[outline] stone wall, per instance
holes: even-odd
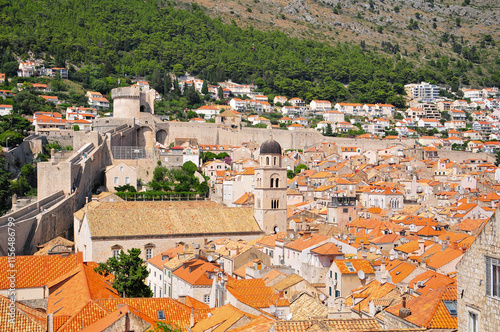
[[[384,318],[385,328],[397,330],[398,329],[412,329],[419,328],[419,326],[411,323],[399,317],[387,312],[384,312]]]
[[[471,159],[485,159],[489,162],[495,162],[495,156],[491,154],[483,152],[478,153],[458,151],[446,150],[439,150],[438,148],[438,153],[440,158],[447,158],[454,162],[459,163],[463,162],[464,160]]]
[[[42,136],[46,138],[47,142],[52,143],[56,143],[56,142],[62,146],[63,147],[70,145],[68,146],[73,146],[73,138],[75,133],[78,133],[70,129],[60,129],[62,130],[52,131],[46,131],[41,133]]]
[[[4,153],[7,169],[13,174],[17,175],[23,165],[27,163],[31,163],[35,159],[38,154],[43,152],[43,145],[47,143],[46,137],[41,136],[37,136],[33,135],[24,140],[20,145]]]
[[[104,262],[111,257],[112,253],[111,247],[117,244],[121,245],[126,253],[127,249],[137,248],[141,249],[141,257],[145,260],[145,245],[152,243],[155,247],[153,250],[153,256],[173,247],[180,241],[192,244],[196,243],[202,245],[209,240],[213,241],[226,238],[231,239],[236,241],[240,239],[247,241],[255,240],[264,234],[259,232],[254,234],[229,234],[209,235],[196,237],[190,236],[180,236],[176,235],[170,236],[164,236],[160,238],[152,237],[120,238],[92,239],[92,257],[90,260],[97,262]],[[77,243],[85,244],[85,241],[74,241]],[[80,248],[74,248],[77,250],[84,251]]]
[[[167,145],[175,140],[175,138],[197,138],[199,143],[206,144],[221,144],[238,146],[245,142],[254,142],[259,145],[272,137],[281,144],[282,148],[287,149],[307,149],[314,146],[318,146],[323,142],[333,142],[340,146],[360,146],[363,150],[374,149],[380,149],[395,145],[407,146],[415,144],[415,140],[391,140],[369,139],[360,139],[329,137],[324,136],[314,129],[306,129],[290,131],[286,130],[272,130],[260,128],[244,127],[240,129],[233,129],[211,123],[169,122],[156,123],[157,130],[165,130],[168,134],[165,144]]]
[[[485,257],[489,257],[500,259],[500,214],[498,210],[490,219],[457,266],[458,278],[457,276],[458,308],[458,331],[469,331],[468,327],[469,311],[478,315],[479,324],[478,331],[487,332],[495,332],[500,331],[500,297],[495,298],[487,296],[485,287],[486,283],[486,264]]]

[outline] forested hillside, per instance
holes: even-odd
[[[279,31],[263,32],[252,28],[246,29],[222,23],[220,19],[210,19],[195,3],[187,10],[176,9],[169,1],[145,0],[72,0],[24,0],[14,1],[0,0],[0,51],[3,55],[1,66],[12,75],[14,55],[26,59],[33,53],[35,57],[43,57],[57,65],[70,64],[70,77],[92,87],[107,77],[126,74],[143,76],[151,75],[154,87],[161,91],[169,85],[166,73],[182,74],[186,71],[212,82],[230,79],[239,82],[255,82],[267,93],[275,93],[302,97],[308,100],[315,98],[334,100],[357,100],[361,102],[389,102],[402,107],[403,99],[397,94],[403,92],[403,85],[409,82],[429,81],[450,86],[456,91],[460,83],[469,84],[468,75],[479,67],[473,60],[463,60],[443,56],[418,64],[400,52],[390,55],[383,55],[362,49],[357,43],[331,44],[290,37]],[[500,85],[499,60],[487,65],[491,72],[484,72],[480,83],[486,85]]]

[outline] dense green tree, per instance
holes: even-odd
[[[196,164],[191,161],[188,161],[183,164],[182,169],[184,171],[188,174],[192,175],[193,174],[197,171],[197,167]]]
[[[205,95],[208,94],[208,86],[206,80],[203,80],[203,84],[202,86],[201,93]]]
[[[136,188],[133,185],[129,184],[124,184],[126,185],[118,186],[114,187],[114,189],[118,192],[137,192]]]
[[[21,169],[21,176],[25,178],[30,187],[36,187],[37,185],[37,172],[35,167],[31,164],[25,164]]]
[[[24,137],[21,133],[15,131],[9,130],[6,131],[0,134],[0,145],[6,147],[4,146],[8,146],[10,147],[15,146],[19,144],[23,141]]]
[[[6,163],[4,154],[0,150],[0,215],[2,215],[9,210],[11,206],[11,202],[10,198],[11,194],[10,187],[11,183],[10,182],[11,174],[6,168]]]
[[[452,86],[452,77],[462,77],[473,72],[475,66],[469,63],[479,63],[489,52],[482,53],[448,34],[444,35],[442,42],[453,40],[453,46],[459,61],[449,61],[446,67],[435,59],[424,61],[418,65],[408,57],[401,57],[408,52],[386,42],[382,48],[391,54],[386,57],[359,45],[339,43],[335,45],[305,39],[291,38],[278,31],[263,32],[252,28],[243,29],[235,25],[224,25],[220,19],[210,19],[197,5],[185,10],[179,9],[170,2],[151,0],[94,0],[72,2],[70,11],[66,0],[20,0],[5,2],[0,8],[0,15],[4,18],[0,32],[1,68],[11,77],[16,75],[17,63],[11,53],[26,54],[30,51],[44,56],[53,64],[66,65],[69,61],[71,78],[81,82],[85,88],[108,92],[116,84],[109,81],[108,76],[140,75],[150,77],[156,89],[163,92],[167,103],[181,109],[187,101],[179,99],[180,91],[176,83],[171,93],[167,72],[180,76],[188,72],[212,83],[229,79],[244,83],[257,82],[262,92],[301,97],[309,101],[315,98],[326,98],[332,101],[342,100],[388,102],[403,91],[399,89],[384,90],[393,86],[410,82],[431,81],[441,85]],[[483,80],[490,84],[500,81],[499,64],[493,62]],[[20,107],[26,115],[46,107],[35,107],[28,103]],[[495,39],[484,37],[484,47],[493,46]],[[411,18],[409,29],[418,29],[418,21]],[[250,46],[253,42],[257,48],[254,52]],[[357,81],[355,90],[350,86]],[[13,68],[5,70],[11,63]]]
[[[297,174],[298,174],[304,170],[307,170],[308,168],[307,166],[303,164],[301,164],[297,165],[294,169],[294,173]]]
[[[26,180],[23,176],[21,176],[16,180],[12,180],[10,186],[10,188],[11,192],[16,194],[19,196],[25,196],[25,195],[31,188],[27,181]]]
[[[153,294],[150,288],[144,283],[149,273],[146,267],[145,261],[139,257],[141,253],[140,249],[134,248],[127,250],[126,254],[122,249],[118,258],[112,257],[107,260],[106,263],[99,263],[99,266],[94,270],[105,277],[111,274],[114,276],[113,287],[124,297],[152,297]]]
[[[332,136],[333,134],[333,132],[332,127],[330,123],[328,123],[325,129],[324,135],[327,136]]]
[[[157,322],[156,325],[155,329],[154,327],[154,332],[181,332],[181,329],[173,327],[172,325],[164,323],[165,322]]]

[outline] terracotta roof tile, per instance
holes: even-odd
[[[329,242],[322,245],[311,250],[311,252],[322,255],[343,255],[343,253],[341,253],[336,245],[332,243]]]
[[[8,332],[13,331],[46,332],[46,319],[43,313],[20,303],[16,301],[14,324],[11,324],[10,317],[11,310],[9,306],[11,302],[9,298],[0,295],[0,330]]]
[[[294,300],[290,305],[290,310],[293,315],[293,319],[296,320],[321,319],[326,319],[328,316],[328,308],[322,303],[318,300],[312,297],[306,293],[302,293],[299,297]]]
[[[443,301],[457,301],[457,290],[456,285],[449,285],[440,288],[421,296],[407,302],[406,307],[410,309],[412,313],[404,319],[418,326],[431,329],[457,329],[457,319],[456,315],[452,316],[445,306]],[[402,305],[397,305],[392,307],[387,308],[386,311],[397,316]]]
[[[192,285],[203,285],[208,286],[212,285],[213,281],[208,277],[206,272],[214,272],[214,270],[220,266],[201,259],[195,259],[190,261],[185,262],[180,268],[176,269],[173,273],[175,275],[186,282]]]
[[[276,332],[287,332],[292,331],[296,332],[309,331],[334,331],[339,332],[362,331],[376,331],[381,330],[381,327],[375,318],[355,318],[353,319],[338,319],[314,321],[313,320],[295,321],[277,321],[274,326]]]
[[[292,241],[285,245],[285,247],[293,250],[300,251],[309,248],[329,239],[329,237],[327,236],[315,234],[310,234],[312,235],[305,235],[296,240]]]
[[[159,321],[158,312],[159,310],[163,310],[165,315],[165,321],[186,331],[186,327],[190,326],[190,316],[192,309],[195,317],[195,322],[197,322],[208,317],[209,309],[193,309],[181,303],[170,298],[120,298],[118,299],[100,299],[96,301],[98,303],[109,311],[116,311],[119,304],[125,304],[136,309],[156,322]]]
[[[66,256],[65,258],[59,255],[39,256],[16,256],[15,265],[15,269],[17,270],[16,281],[16,288],[28,288],[43,287],[51,281],[73,270],[77,267],[78,261],[77,254]],[[7,255],[0,258],[0,274],[4,275],[8,275],[7,272],[10,269]],[[0,289],[8,289],[10,284],[8,279],[4,278],[0,278]]]
[[[373,268],[368,260],[358,259],[353,259],[349,260],[335,260],[334,262],[337,266],[342,274],[354,274],[358,273],[358,271],[362,270],[363,272],[371,274],[375,273],[374,269]],[[351,263],[354,269],[354,271],[349,270],[349,269],[346,264],[347,263]]]
[[[258,308],[267,308],[271,305],[284,306],[289,306],[289,302],[288,299],[280,298],[278,293],[274,293],[270,287],[265,286],[263,279],[245,279],[241,280],[229,279],[227,283],[227,290],[240,301],[251,306]]]

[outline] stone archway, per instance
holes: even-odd
[[[149,148],[153,147],[154,143],[153,130],[149,127],[143,126],[138,129],[137,134],[137,145],[143,147],[149,147]]]
[[[167,137],[168,135],[166,130],[162,129],[161,129],[156,132],[156,142],[160,143],[161,144],[166,145]]]

